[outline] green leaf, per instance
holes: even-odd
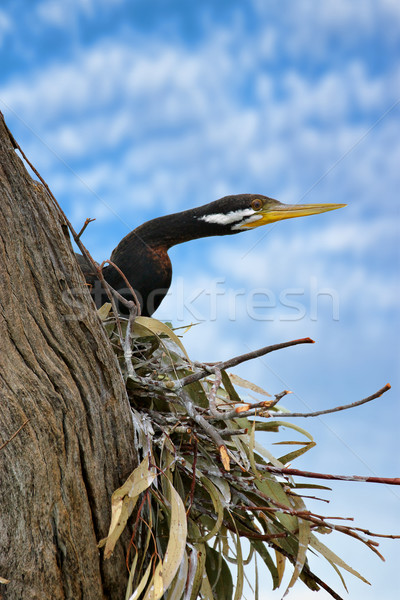
[[[249,389],[259,394],[270,397],[272,395],[259,386],[247,380],[242,378],[237,375],[232,373],[228,373],[231,382],[243,388]]]
[[[268,422],[279,427],[284,427],[292,429],[300,433],[306,437],[311,441],[314,441],[313,438],[309,432],[308,432],[304,429],[290,422],[284,421],[276,421],[275,419]]]
[[[213,528],[206,535],[201,537],[197,542],[203,542],[207,541],[213,537],[219,532],[223,519],[224,510],[221,498],[222,494],[213,484],[208,478],[203,475],[200,477],[200,481],[207,490],[212,500],[213,504],[217,517]]]
[[[236,531],[236,539],[234,538],[236,549],[237,576],[235,589],[234,600],[241,600],[242,596],[244,580],[244,569],[242,551],[240,537],[237,529],[235,520],[231,514],[234,527]]]
[[[211,586],[213,594],[212,593],[211,598],[216,598],[219,600],[232,600],[233,594],[233,583],[231,571],[228,565],[224,559],[221,553],[212,548],[207,545],[206,548],[206,570],[209,582]]]
[[[185,550],[187,538],[187,524],[185,508],[182,499],[167,478],[170,489],[170,505],[171,509],[169,531],[169,538],[165,554],[163,560],[159,562],[145,594],[144,600],[160,600],[163,595],[173,581],[182,561]]]
[[[312,533],[310,541],[310,545],[319,552],[329,561],[346,570],[364,582],[370,585],[370,582],[366,580],[363,576],[351,567],[346,563],[332,551],[316,538]]]
[[[308,443],[302,447],[283,456],[279,458],[279,460],[282,464],[286,464],[294,460],[316,446],[316,442],[310,442]]]
[[[189,357],[181,341],[173,331],[165,324],[160,321],[151,317],[146,317],[140,316],[135,319],[133,330],[135,334],[140,335],[144,332],[144,335],[148,335],[149,332],[157,336],[164,334],[168,336],[182,351],[186,358],[190,361]]]
[[[192,546],[192,552],[190,556],[190,561],[193,566],[192,570],[193,574],[192,579],[188,586],[188,590],[191,590],[190,595],[190,600],[195,600],[198,598],[199,590],[202,588],[204,580],[206,557],[206,545],[202,543],[194,543]],[[207,593],[207,586],[205,583],[205,589]],[[186,592],[186,597],[188,597],[188,592]]]
[[[300,575],[306,562],[306,556],[311,538],[311,523],[304,519],[297,517],[298,525],[298,529],[299,529],[297,537],[298,541],[298,548],[294,570],[291,578],[284,595],[285,596],[295,583]],[[302,499],[296,496],[292,496],[292,501],[297,511],[306,511],[306,507]]]
[[[249,541],[250,543],[264,562],[270,572],[272,578],[273,584],[273,589],[278,588],[280,583],[278,569],[270,555],[268,550],[264,542],[260,540],[250,539]]]
[[[222,382],[226,391],[227,392],[230,399],[233,403],[237,403],[239,404],[243,402],[232,384],[231,380],[229,376],[225,370],[221,371],[222,378]]]

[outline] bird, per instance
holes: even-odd
[[[176,245],[200,238],[216,236],[234,235],[282,220],[327,212],[346,206],[346,204],[284,204],[272,198],[257,194],[240,194],[227,196],[201,206],[150,220],[139,226],[124,237],[111,254],[110,261],[116,265],[125,276],[133,289],[140,304],[141,316],[151,316],[159,306],[170,288],[172,277],[172,266],[167,250]],[[107,300],[106,293],[87,259],[77,253],[78,262],[83,272],[96,307],[100,308]],[[103,268],[104,279],[127,300],[133,300],[132,294],[121,275],[111,264]],[[117,310],[123,314],[128,314],[128,309],[120,302]]]

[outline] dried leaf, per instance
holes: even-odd
[[[285,569],[286,561],[286,557],[276,550],[275,549],[276,563],[278,575],[278,581],[279,579],[278,587],[281,584]]]
[[[132,588],[134,575],[135,575],[138,558],[138,554],[136,551],[132,562],[129,574],[128,582],[126,591],[125,600],[129,600],[131,596],[133,591]]]
[[[242,378],[237,375],[232,373],[228,373],[229,377],[232,382],[240,387],[244,388],[249,389],[259,394],[264,395],[269,397],[272,395],[259,386]]]
[[[188,569],[188,557],[185,551],[179,570],[176,575],[168,591],[168,594],[166,600],[181,600],[184,591],[186,586],[187,581]]]
[[[308,442],[307,444],[302,447],[281,457],[279,457],[279,461],[283,464],[286,464],[294,460],[317,445],[316,444],[315,442]]]
[[[222,463],[226,471],[230,471],[230,461],[226,446],[224,445],[219,446],[219,451]]]
[[[247,403],[245,404],[243,404],[237,407],[236,406],[235,412],[239,414],[243,412],[247,412],[251,407],[251,404]]]
[[[108,318],[110,312],[112,307],[111,303],[107,302],[106,301],[97,311],[97,313],[101,320],[104,321]]]
[[[104,558],[110,558],[114,549],[116,543],[125,527],[127,521],[132,512],[140,494],[150,486],[156,477],[157,472],[154,467],[149,468],[149,458],[146,456],[142,462],[131,474],[123,485],[112,494],[111,502],[112,508],[112,516],[108,536],[97,545],[101,547],[105,544]]]
[[[140,581],[137,587],[129,598],[129,600],[137,600],[143,591],[148,581],[151,571],[152,565],[152,561],[150,561],[143,576]]]

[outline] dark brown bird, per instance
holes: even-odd
[[[172,276],[172,267],[168,254],[168,249],[175,245],[199,238],[214,236],[231,235],[277,221],[285,219],[316,214],[341,208],[346,204],[328,204],[286,205],[265,196],[253,194],[243,194],[232,196],[227,196],[203,206],[151,220],[138,227],[122,239],[111,255],[111,261],[119,267],[135,291],[141,306],[142,315],[149,316],[157,309],[170,287]],[[83,271],[87,282],[91,287],[91,293],[97,308],[107,301],[107,297],[99,282],[91,271],[84,256],[76,255]],[[104,277],[109,284],[128,300],[132,300],[132,295],[121,276],[114,267],[108,266],[103,269]],[[120,304],[121,313],[127,313],[126,308]]]

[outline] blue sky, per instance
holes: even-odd
[[[227,194],[254,192],[274,197],[283,202],[347,202],[348,208],[231,237],[199,240],[171,250],[175,276],[171,293],[155,316],[178,324],[200,321],[183,340],[194,358],[217,360],[271,343],[310,335],[318,344],[290,349],[237,370],[275,394],[286,387],[294,392],[285,403],[291,410],[319,409],[360,399],[390,381],[395,389],[374,404],[312,422],[300,423],[314,433],[319,448],[296,463],[298,467],[351,474],[398,476],[399,384],[399,338],[400,40],[400,7],[398,1],[347,0],[250,1],[86,0],[3,0],[0,9],[0,106],[13,133],[50,186],[77,230],[87,217],[95,217],[83,240],[97,259],[105,259],[128,230],[151,218],[208,202]],[[400,491],[383,487],[339,484],[327,512],[356,516],[358,526],[399,533]],[[330,544],[373,582],[372,590],[347,578],[351,597],[395,599],[399,544],[381,542],[386,564],[341,538]],[[300,585],[291,593],[294,600],[308,597]],[[337,584],[334,572],[325,571],[332,585]]]

